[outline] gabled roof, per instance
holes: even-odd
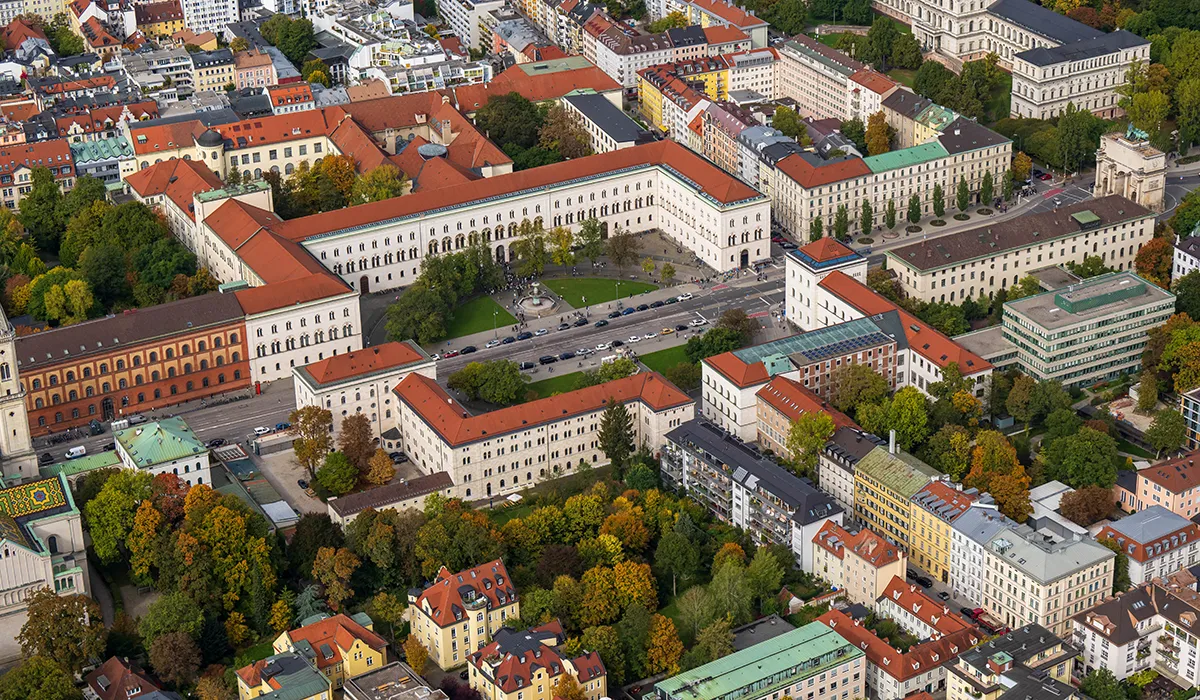
[[[703,363],[711,367],[737,386],[743,388],[759,385],[765,385],[771,378],[762,362],[747,363],[738,358],[732,351],[703,359]]]
[[[733,3],[728,3],[721,0],[688,0],[691,5],[738,27],[745,28],[757,27],[767,25],[766,21],[754,15]]]
[[[366,377],[432,361],[430,357],[414,341],[389,342],[355,351],[332,356],[297,369],[303,374],[316,386],[339,383],[349,379]]]
[[[517,592],[501,559],[497,559],[457,573],[451,573],[444,565],[438,572],[434,582],[417,595],[413,602],[439,627],[446,627],[462,621],[466,615],[469,606],[472,610],[482,604],[488,609],[511,605],[517,602]]]
[[[784,415],[790,421],[796,420],[805,413],[824,413],[830,416],[836,428],[846,427],[860,428],[855,422],[798,382],[780,375],[775,377],[755,394],[758,398]]]
[[[102,700],[126,700],[147,695],[156,690],[161,690],[161,686],[135,662],[128,659],[113,656],[87,675],[84,680],[88,687]]]
[[[1200,466],[1196,466],[1196,461],[1200,459],[1200,449],[1136,472],[1138,479],[1144,479],[1156,485],[1173,494],[1180,494],[1200,485]]]
[[[346,615],[337,614],[297,629],[284,632],[291,645],[313,661],[318,669],[322,670],[348,660],[345,655],[349,653],[357,640],[376,651],[384,652],[387,644],[383,638]]]
[[[797,153],[785,157],[776,164],[777,169],[806,189],[810,189],[872,174],[872,171],[862,158],[845,158],[814,165],[802,154]]]
[[[125,182],[142,198],[165,194],[177,207],[194,221],[193,195],[198,192],[221,188],[223,184],[217,175],[211,171],[203,161],[174,159],[150,166],[127,177]]]
[[[887,599],[942,635],[949,635],[960,631],[974,628],[946,604],[927,595],[921,587],[907,582],[899,576],[893,576],[878,600]]]
[[[501,73],[488,83],[459,86],[448,89],[457,107],[464,113],[472,113],[486,104],[491,98],[516,92],[534,102],[540,102],[558,99],[574,91],[590,89],[599,92],[619,91],[622,87],[599,68],[578,56],[513,66]]]
[[[472,442],[600,411],[610,399],[624,403],[640,401],[657,412],[693,403],[690,398],[656,372],[644,372],[636,375],[478,415],[473,417],[433,379],[414,373],[407,375],[393,391],[405,403],[452,448]]]
[[[48,42],[46,35],[39,29],[29,22],[19,17],[3,28],[3,36],[5,48],[10,51],[15,51],[26,39],[33,38]]]
[[[179,417],[171,417],[113,432],[113,438],[138,468],[149,468],[157,464],[204,454],[208,450],[183,419]]]
[[[832,610],[816,619],[866,653],[868,662],[901,683],[936,668],[950,664],[961,654],[983,641],[983,635],[974,630],[962,630],[943,637],[922,642],[902,653],[868,629],[839,610]]]
[[[746,41],[750,41],[749,36],[739,28],[731,26],[712,25],[703,28],[704,34],[707,41],[710,45],[715,45]]]
[[[506,694],[532,687],[539,672],[544,671],[549,680],[566,672],[575,677],[582,686],[607,674],[598,652],[587,652],[576,658],[568,661],[559,652],[558,647],[566,638],[558,619],[547,623],[521,632],[506,628],[498,630],[492,642],[469,656],[468,660],[493,684]]]
[[[855,255],[855,251],[833,237],[827,236],[806,244],[797,250],[817,263],[823,263]]]
[[[813,538],[812,542],[833,554],[839,559],[843,559],[847,548],[866,563],[877,569],[884,566],[898,562],[904,558],[904,552],[897,546],[888,542],[869,529],[864,528],[853,534],[844,529],[840,524],[828,519]]]
[[[14,144],[0,149],[0,174],[11,174],[23,167],[33,168],[40,167],[52,168],[56,180],[75,176],[73,159],[69,144],[64,138],[39,142]],[[63,172],[62,167],[68,167],[67,171]]]

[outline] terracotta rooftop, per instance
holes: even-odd
[[[756,395],[760,400],[771,406],[784,415],[790,421],[796,420],[805,413],[824,413],[830,416],[836,428],[846,427],[861,429],[853,420],[830,405],[824,400],[798,382],[779,375],[770,380],[763,388],[759,389]]]
[[[439,571],[433,583],[417,595],[413,603],[441,628],[462,622],[475,599],[483,599],[489,609],[516,604],[517,592],[502,561],[497,559],[458,573],[451,573],[444,565]]]
[[[49,94],[64,94],[70,92],[105,89],[112,90],[116,84],[115,79],[108,75],[98,76],[74,80],[68,80],[45,86],[43,90]]]
[[[704,32],[707,42],[711,45],[730,43],[744,41],[750,41],[750,37],[745,32],[738,28],[731,26],[711,25],[704,28]]]
[[[119,122],[126,117],[131,120],[136,121],[157,117],[159,113],[156,101],[150,100],[127,105],[121,104],[85,110],[78,114],[72,114],[56,118],[55,122],[61,136],[68,136],[68,130],[74,125],[78,125],[85,133],[93,133],[106,130]]]
[[[432,362],[429,356],[412,341],[389,342],[355,351],[332,356],[300,368],[312,381],[316,385],[335,384],[351,378],[367,376],[424,362]]]
[[[56,178],[60,179],[74,176],[73,159],[68,142],[63,138],[33,143],[22,143],[0,148],[0,174],[10,175],[22,167],[34,168],[39,167],[51,168]]]
[[[357,639],[376,651],[384,651],[387,645],[386,641],[378,635],[344,614],[337,614],[306,626],[284,633],[293,647],[300,648],[306,643],[313,654],[310,656],[320,670],[346,661],[342,654],[352,648]],[[332,653],[323,653],[326,648]]]
[[[885,95],[897,87],[897,83],[886,76],[876,71],[867,69],[856,72],[850,76],[850,80],[879,95]]]
[[[204,162],[190,160],[174,159],[152,165],[127,177],[126,182],[138,195],[144,198],[160,195],[165,195],[182,211],[194,221],[193,198],[194,193],[222,188],[223,184],[217,175],[210,170]]]
[[[854,251],[833,237],[827,236],[806,244],[797,250],[819,263],[841,258],[848,255],[852,255]]]
[[[903,551],[866,527],[853,535],[832,520],[828,520],[813,538],[813,543],[832,553],[840,559],[844,558],[845,548],[849,547],[860,559],[877,568],[900,561],[903,556]]]
[[[1181,494],[1200,485],[1200,466],[1196,465],[1196,461],[1200,460],[1200,449],[1166,461],[1146,469],[1138,470],[1137,475],[1139,479],[1145,479],[1171,493]]]
[[[871,171],[862,158],[848,158],[815,166],[800,154],[792,154],[779,161],[775,166],[783,173],[806,189],[810,189],[872,174]]]
[[[465,113],[472,113],[487,103],[491,98],[516,92],[534,102],[540,102],[558,99],[575,90],[592,89],[598,92],[618,91],[622,87],[599,68],[591,64],[584,68],[556,71],[531,76],[522,66],[514,66],[502,72],[487,84],[464,85],[449,89],[458,108]]]
[[[269,66],[272,65],[272,60],[270,55],[256,49],[251,49],[237,52],[233,55],[236,68],[240,70]]]
[[[704,359],[703,363],[710,366],[736,385],[743,388],[766,383],[771,380],[763,362],[746,363],[731,352],[726,352],[721,354]]]
[[[434,380],[415,373],[408,374],[393,391],[405,403],[450,446],[455,447],[509,433],[601,411],[609,400],[625,403],[640,401],[657,412],[693,403],[690,398],[655,372],[644,372],[636,375],[478,415],[473,417]]]
[[[48,42],[46,35],[39,29],[24,19],[19,17],[8,24],[3,30],[4,43],[6,49],[12,51],[19,47],[22,42],[29,38],[38,38]]]
[[[147,695],[156,690],[162,690],[161,686],[138,665],[128,659],[112,656],[85,677],[85,683],[100,700],[125,700],[142,695]]]
[[[932,481],[914,495],[913,502],[919,507],[933,514],[945,522],[952,523],[968,509],[979,497],[979,493],[970,493],[955,488],[947,481]]]
[[[309,83],[297,83],[288,85],[280,85],[268,87],[267,91],[273,106],[281,106],[313,102],[313,95]]]
[[[886,598],[943,636],[974,628],[946,604],[927,595],[921,587],[909,583],[897,576],[893,576],[879,600]]]
[[[731,3],[727,3],[722,0],[689,0],[690,4],[712,15],[717,16],[735,26],[743,28],[767,25],[766,21]]]
[[[490,683],[496,685],[505,695],[517,692],[523,688],[532,688],[541,677],[540,672],[545,672],[547,678],[555,678],[565,672],[575,677],[582,686],[607,674],[598,652],[589,652],[568,661],[558,651],[566,636],[558,619],[547,623],[522,631],[504,628],[497,632],[492,642],[471,654],[468,659]]]
[[[953,663],[957,656],[983,641],[983,635],[971,630],[959,631],[947,636],[919,643],[903,654],[868,629],[839,610],[834,610],[820,616],[817,620],[863,651],[871,664],[901,683],[936,668]]]

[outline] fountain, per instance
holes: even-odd
[[[540,317],[557,313],[558,300],[541,287],[540,283],[533,282],[530,289],[517,303],[518,309],[527,316]]]

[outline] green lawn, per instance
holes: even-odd
[[[658,289],[658,286],[650,283],[601,278],[563,278],[544,281],[545,286],[557,294],[568,304],[574,308],[582,308],[589,305],[606,303],[618,298],[624,299],[634,295]]]
[[[992,123],[1009,117],[1012,85],[1012,77],[1010,73],[1001,72],[1002,78],[1000,83],[992,92],[985,104],[985,118]]]
[[[915,81],[916,71],[911,69],[905,69],[895,68],[887,72],[888,76],[907,87],[912,88]]]
[[[580,378],[580,372],[574,372],[565,374],[552,376],[546,379],[528,384],[527,389],[537,394],[537,398],[545,398],[550,396],[556,392],[563,392],[570,391],[576,388],[576,383]],[[565,361],[564,364],[569,364],[569,361]]]
[[[494,326],[501,329],[516,324],[516,319],[488,296],[482,296],[471,300],[455,309],[454,318],[449,324],[447,330],[447,338],[456,338],[484,331],[492,330]]]
[[[1132,455],[1146,459],[1154,459],[1156,455],[1123,439],[1118,439],[1117,446],[1120,452]]]
[[[685,350],[685,344],[639,356],[640,361],[650,369],[661,373],[668,369],[688,360]]]

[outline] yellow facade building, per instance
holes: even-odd
[[[854,500],[855,515],[862,523],[890,541],[907,550],[911,549],[909,533],[912,514],[912,498],[930,482],[944,478],[943,474],[913,456],[893,448],[876,447],[857,464],[855,469]]]
[[[281,700],[332,700],[333,693],[330,681],[301,654],[292,650],[274,655],[244,667],[236,671],[239,700],[250,700],[264,696]]]
[[[168,0],[164,2],[155,2],[134,6],[137,27],[147,38],[164,38],[169,37],[186,28],[183,12],[178,0]]]
[[[193,81],[194,89],[198,92],[204,90],[223,91],[227,85],[235,85],[235,63],[232,52],[228,49],[219,49],[215,51],[202,51],[191,54],[193,65]]]
[[[918,567],[945,583],[949,581],[953,524],[980,496],[975,490],[964,491],[957,485],[947,481],[935,481],[928,484],[913,496],[909,525],[909,556]]]
[[[341,614],[314,621],[300,628],[282,633],[272,644],[276,653],[295,652],[302,654],[327,678],[335,689],[341,689],[346,680],[380,668],[386,663],[386,641],[373,631],[373,621],[364,613],[358,613],[352,617]]]
[[[468,655],[492,642],[493,634],[509,620],[520,616],[517,592],[502,561],[498,559],[465,571],[453,573],[443,566],[433,584],[418,594],[410,594],[408,614],[412,632],[428,651],[430,660],[444,670],[460,666],[467,662]],[[486,695],[487,700],[500,700]]]
[[[494,640],[468,656],[469,685],[486,700],[551,700],[559,695],[558,688],[567,675],[575,679],[588,700],[599,700],[607,696],[606,669],[597,651],[582,650],[577,658],[569,658],[562,653],[561,646],[567,640],[560,622],[555,621],[522,631],[506,628],[498,630]]]

